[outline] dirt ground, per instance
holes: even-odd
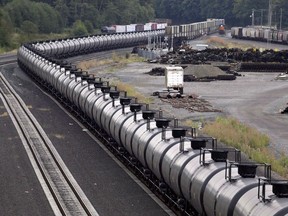
[[[192,82],[185,83],[184,89],[184,93],[188,95],[197,95],[199,98],[196,103],[202,102],[203,106],[207,107],[211,110],[200,110],[194,109],[189,106],[185,109],[181,108],[174,102],[174,107],[164,99],[164,100],[151,96],[153,92],[164,89],[165,85],[165,78],[161,76],[152,76],[145,74],[154,67],[159,67],[159,64],[152,64],[151,63],[131,63],[125,68],[109,73],[98,70],[97,74],[102,76],[109,80],[117,79],[134,86],[137,91],[148,97],[153,97],[153,101],[150,105],[150,109],[162,109],[166,117],[174,117],[183,120],[191,119],[196,121],[211,120],[220,115],[230,115],[251,126],[255,127],[262,132],[268,134],[271,138],[271,147],[276,149],[278,152],[285,151],[288,155],[288,147],[287,143],[288,137],[287,129],[288,123],[288,115],[280,114],[280,110],[286,107],[288,100],[288,85],[287,81],[279,80],[274,80],[278,73],[249,73],[245,72],[242,77],[238,77],[235,81]]]
[[[109,80],[117,79],[134,86],[137,91],[148,97],[152,97],[153,101],[150,105],[150,109],[162,109],[164,112],[164,116],[177,118],[183,121],[189,119],[196,121],[211,120],[218,116],[223,115],[233,116],[242,122],[256,128],[260,131],[268,135],[271,139],[270,147],[274,149],[277,153],[284,152],[288,155],[288,135],[287,131],[288,125],[288,115],[280,114],[281,109],[287,108],[288,96],[288,81],[282,80],[274,80],[279,73],[242,72],[242,76],[233,81],[194,82],[185,82],[184,90],[184,94],[198,96],[197,100],[191,102],[201,103],[194,108],[189,101],[185,110],[177,102],[164,100],[151,96],[153,92],[161,90],[165,88],[165,78],[162,76],[151,76],[147,74],[152,68],[166,66],[164,65],[141,62],[139,63],[132,63],[123,68],[114,70],[113,72],[107,72],[107,70],[99,68],[94,68],[91,72]],[[253,45],[260,47],[266,44],[262,43],[253,42]],[[194,41],[194,43],[203,43],[203,41]],[[286,47],[282,46],[280,48],[284,49]],[[224,39],[229,41],[229,38]]]

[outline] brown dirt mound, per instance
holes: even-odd
[[[209,102],[194,95],[189,95],[191,96],[186,96],[182,98],[164,98],[166,99],[161,98],[162,101],[170,104],[175,108],[181,108],[186,109],[191,112],[221,112],[221,110],[215,109]]]

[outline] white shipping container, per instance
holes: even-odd
[[[176,66],[169,66],[165,68],[165,82],[166,88],[183,88],[184,80],[184,71],[182,67]]]
[[[137,24],[129,24],[131,25],[127,25],[126,28],[126,32],[135,32],[135,29]]]
[[[288,31],[284,31],[283,34],[283,41],[286,43],[288,43]]]
[[[121,33],[126,32],[126,25],[116,25],[112,26],[115,27],[116,33]]]
[[[271,40],[272,38],[272,33],[270,29],[265,29],[264,32],[264,38],[267,40]]]
[[[243,28],[242,31],[243,37],[248,37],[248,28]]]
[[[144,26],[144,31],[150,31],[151,29],[152,23],[146,23]]]
[[[167,25],[167,23],[158,23],[157,28],[158,29],[165,29],[165,28]]]
[[[160,23],[158,23],[157,28],[158,29],[163,29],[163,25]]]

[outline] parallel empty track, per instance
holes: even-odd
[[[20,129],[20,135],[23,141],[27,144],[28,148],[26,148],[32,156],[29,160],[38,166],[35,167],[40,171],[40,177],[37,175],[47,197],[53,210],[56,215],[98,215],[98,214],[76,182],[53,146],[51,142],[41,127],[21,99],[12,88],[0,72],[0,95],[9,113],[14,120],[15,126]]]

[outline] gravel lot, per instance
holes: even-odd
[[[185,83],[184,93],[188,95],[193,94],[197,95],[202,99],[207,100],[212,106],[212,108],[221,110],[221,112],[191,112],[185,109],[174,108],[169,104],[156,97],[155,96],[150,108],[163,109],[165,116],[178,118],[182,120],[191,119],[195,120],[212,119],[220,115],[230,115],[235,117],[241,121],[259,129],[262,132],[268,134],[271,138],[271,147],[275,147],[279,153],[284,150],[288,155],[288,148],[286,145],[288,138],[288,134],[286,131],[288,124],[288,116],[279,113],[279,111],[287,106],[288,98],[287,92],[288,90],[288,82],[274,79],[279,73],[245,73],[234,81],[193,82]],[[165,84],[165,78],[160,76],[151,76],[145,73],[155,67],[159,67],[159,64],[139,63],[131,63],[124,69],[110,73],[105,73],[98,72],[107,79],[119,79],[124,82],[134,86],[136,90],[148,97],[151,97],[152,92],[163,89]]]
[[[153,109],[160,109],[164,110],[164,115],[168,117],[175,117],[181,120],[191,119],[196,120],[202,120],[204,119],[211,120],[220,115],[226,115],[235,117],[242,122],[251,126],[255,127],[260,131],[270,136],[271,140],[271,146],[277,153],[284,152],[288,155],[288,135],[287,131],[288,121],[288,115],[280,114],[280,110],[287,106],[288,98],[288,81],[278,80],[274,80],[278,73],[255,73],[244,72],[242,77],[238,77],[235,81],[192,82],[185,84],[184,93],[189,95],[192,94],[198,95],[201,99],[207,100],[212,106],[211,108],[221,110],[221,112],[191,112],[185,109],[173,108],[170,104],[166,103],[155,97],[150,107]],[[133,85],[136,90],[147,96],[151,96],[152,92],[165,88],[165,78],[160,76],[151,76],[145,73],[149,72],[152,68],[162,66],[158,64],[152,64],[144,63],[131,63],[126,67],[110,73],[99,70],[94,68],[95,73],[109,79],[119,79],[123,82]],[[266,44],[262,43],[253,42],[253,45],[260,47]],[[193,43],[199,43],[204,41],[196,41]],[[279,48],[285,49],[284,45]]]

